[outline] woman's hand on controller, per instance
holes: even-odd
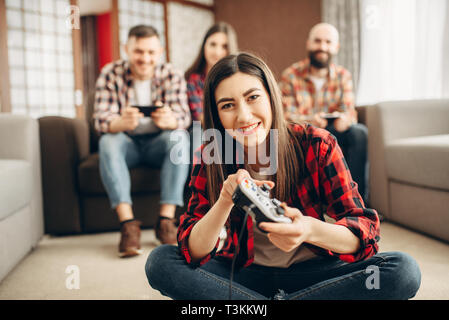
[[[248,171],[243,169],[239,169],[235,174],[230,174],[224,182],[220,194],[220,199],[227,204],[232,207],[234,204],[232,200],[232,197],[238,185],[246,178],[251,178],[251,177]],[[268,184],[272,189],[275,184],[273,181],[261,180],[253,180],[258,186],[262,186],[264,183]]]
[[[311,232],[311,218],[302,214],[301,211],[296,208],[288,207],[284,201],[281,205],[285,212],[285,216],[292,219],[292,223],[283,223],[263,222],[259,224],[260,228],[268,233],[269,240],[276,246],[285,252],[289,252],[298,247],[309,239]]]

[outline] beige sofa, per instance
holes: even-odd
[[[370,206],[376,209],[389,220],[443,240],[449,241],[449,100],[422,100],[418,101],[407,101],[383,102],[366,108],[366,120],[369,131],[370,190]]]
[[[44,231],[44,223],[42,207],[42,195],[39,135],[38,121],[26,116],[6,114],[0,114],[0,282],[35,245],[36,246]]]

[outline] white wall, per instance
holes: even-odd
[[[70,14],[70,5],[69,0],[48,0],[32,1],[6,0],[6,10],[8,34],[8,52],[11,92],[11,100],[12,114],[27,114],[37,118],[43,115],[62,115],[71,117],[75,116],[74,99],[74,81],[71,28],[66,23],[67,18]]]
[[[169,37],[170,41],[169,45],[170,49],[170,58],[173,65],[183,71],[185,71],[192,64],[198,53],[204,36],[207,31],[214,23],[214,14],[210,11],[173,2],[168,5],[169,20]]]

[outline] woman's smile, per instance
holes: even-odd
[[[246,126],[242,127],[236,130],[240,133],[244,135],[250,135],[256,132],[260,126],[260,124],[263,122],[256,122],[256,123]]]
[[[265,141],[269,133],[272,123],[272,115],[270,99],[268,94],[262,83],[257,77],[247,74],[241,72],[237,72],[228,78],[224,79],[217,87],[215,94],[219,117],[224,129],[240,143],[246,147],[253,147],[259,145]]]

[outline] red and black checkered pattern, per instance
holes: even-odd
[[[305,170],[301,185],[297,186],[297,197],[293,196],[287,203],[290,207],[296,207],[305,215],[325,221],[324,213],[336,220],[336,224],[349,228],[360,240],[360,250],[353,254],[340,254],[311,245],[306,244],[315,254],[336,256],[340,259],[347,262],[354,262],[368,258],[377,253],[379,237],[379,220],[377,212],[372,209],[365,208],[363,201],[357,189],[357,184],[353,181],[342,152],[335,139],[328,131],[310,126],[293,125],[293,132],[305,136],[301,141],[303,150],[305,150]],[[178,240],[180,251],[189,264],[202,265],[216,255],[231,259],[233,258],[238,239],[238,234],[241,230],[244,214],[234,207],[226,224],[227,238],[223,247],[218,253],[217,249],[219,244],[218,238],[215,249],[197,263],[193,262],[189,253],[188,238],[193,227],[210,209],[207,191],[206,165],[202,162],[193,166],[190,185],[192,193],[187,210],[181,217],[178,232]],[[253,226],[252,219],[248,219],[241,242],[236,264],[242,266],[248,266],[253,262],[254,258]],[[200,149],[195,156],[200,156]]]
[[[124,60],[118,60],[104,66],[96,82],[95,102],[93,118],[96,130],[102,133],[108,133],[110,122],[114,119],[119,117],[121,108],[129,106],[135,96],[135,92],[133,86],[133,78],[129,62]],[[187,98],[187,89],[185,80],[182,74],[169,63],[163,63],[155,66],[154,74],[151,80],[151,88],[147,88],[151,91],[151,99],[153,104],[160,101],[171,109],[178,122],[178,129],[185,129],[189,127],[191,123],[191,116],[188,105]]]
[[[204,74],[192,73],[187,81],[187,93],[189,106],[191,113],[193,121],[201,121],[203,112],[203,98],[204,94],[203,94],[206,75]]]
[[[327,112],[331,113],[335,111],[344,112],[350,115],[354,122],[357,120],[357,113],[354,106],[353,80],[350,72],[341,66],[331,63],[329,67],[329,72],[326,81],[321,90],[317,92],[311,79],[310,60],[307,58],[292,65],[283,71],[279,85],[282,95],[282,100],[286,116],[290,120],[295,120],[297,116],[314,114],[314,108],[317,108],[316,112]]]

